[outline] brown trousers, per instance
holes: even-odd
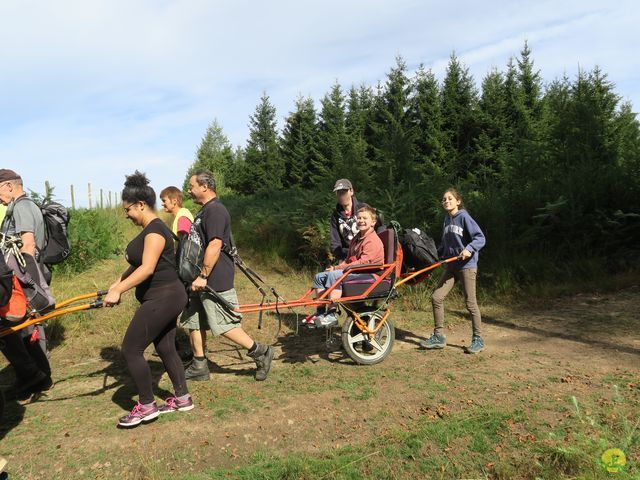
[[[454,271],[446,268],[432,296],[432,303],[435,326],[434,332],[441,335],[444,325],[444,300],[454,286],[456,282],[462,281],[462,284],[466,306],[472,317],[472,327],[474,336],[481,336],[481,316],[476,297],[476,286],[477,268],[473,268]]]

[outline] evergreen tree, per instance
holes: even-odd
[[[439,97],[440,91],[438,83],[432,71],[426,70],[421,64],[413,80],[412,90],[407,114],[408,120],[408,134],[412,144],[412,155],[416,168],[425,184],[430,184],[442,177],[445,155],[442,134],[442,118],[440,101]]]
[[[528,46],[528,42],[526,40],[520,54],[520,58],[517,59],[518,69],[518,80],[522,95],[524,106],[530,117],[535,121],[539,119],[541,106],[540,104],[542,87],[539,71],[534,71],[534,63],[531,57],[531,51]]]
[[[319,156],[316,160],[311,162],[310,174],[311,182],[317,185],[329,185],[335,180],[336,172],[344,170],[344,156],[347,140],[345,126],[345,99],[340,84],[336,82],[332,87],[330,92],[321,99],[321,107],[318,137],[318,146]]]
[[[479,110],[478,119],[480,130],[476,142],[477,169],[472,173],[478,186],[487,186],[493,182],[498,182],[505,165],[509,163],[510,153],[508,149],[510,137],[512,136],[506,113],[507,100],[504,76],[494,68],[483,80],[481,97],[479,103]]]
[[[477,94],[473,80],[467,68],[459,62],[455,54],[451,54],[441,92],[441,97],[444,145],[447,159],[446,170],[450,180],[454,182],[458,179],[464,179],[474,167],[473,142],[476,132],[476,128],[474,115],[477,101]]]
[[[244,179],[240,188],[242,193],[251,193],[282,189],[285,170],[284,162],[279,151],[276,124],[276,108],[270,103],[268,95],[264,93],[261,98],[255,112],[250,118],[250,131],[245,154],[245,171],[243,175]]]
[[[389,72],[383,89],[374,104],[370,123],[372,147],[372,161],[380,205],[388,215],[403,220],[415,219],[415,210],[409,198],[411,192],[415,190],[420,180],[417,176],[412,154],[411,122],[407,114],[411,86],[407,74],[407,68],[404,59],[398,55],[395,66]]]
[[[214,119],[208,126],[199,146],[196,153],[196,158],[188,170],[183,186],[183,190],[187,192],[189,180],[193,173],[199,170],[204,169],[211,171],[215,176],[218,191],[224,193],[227,186],[227,179],[229,175],[229,171],[233,163],[233,154],[232,147],[220,124]]]
[[[359,191],[368,190],[371,186],[373,181],[370,161],[367,156],[368,147],[365,134],[372,103],[372,90],[364,85],[357,89],[353,86],[349,91],[347,102],[347,110],[345,119],[346,145],[343,164],[336,166],[335,173],[336,178],[349,178]]]
[[[316,145],[317,141],[317,121],[313,99],[300,97],[296,102],[296,110],[286,119],[281,141],[281,151],[285,166],[284,188],[297,187],[311,187],[311,169],[320,161]]]

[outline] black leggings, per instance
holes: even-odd
[[[139,403],[148,404],[154,401],[151,373],[149,366],[143,355],[146,348],[153,342],[173,385],[176,397],[188,393],[183,365],[175,348],[175,341],[177,317],[187,304],[187,295],[182,284],[177,281],[173,284],[159,288],[155,288],[146,292],[139,308],[132,319],[123,339],[122,350],[129,370],[136,384],[139,394]]]

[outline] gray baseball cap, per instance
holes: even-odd
[[[333,189],[333,193],[339,190],[344,190],[351,189],[353,188],[351,182],[347,179],[340,179],[336,181],[336,182]]]

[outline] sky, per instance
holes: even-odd
[[[87,206],[87,183],[91,183],[95,201],[98,190],[120,192],[125,176],[137,169],[146,172],[157,192],[169,185],[180,186],[208,124],[216,119],[234,146],[247,143],[248,123],[264,91],[277,109],[279,128],[299,95],[311,96],[317,103],[337,80],[346,90],[352,85],[374,85],[383,79],[401,54],[412,74],[422,63],[442,80],[452,51],[469,69],[478,86],[493,66],[503,71],[510,57],[517,56],[526,39],[543,82],[599,66],[616,86],[616,92],[637,111],[640,107],[640,2],[633,0],[610,1],[572,0],[501,1],[327,0],[318,1],[178,0],[60,0],[54,1],[6,0],[0,1],[0,167],[20,172],[27,187],[42,193],[47,179],[55,188],[55,197],[70,206],[70,185],[75,187],[76,206]]]

